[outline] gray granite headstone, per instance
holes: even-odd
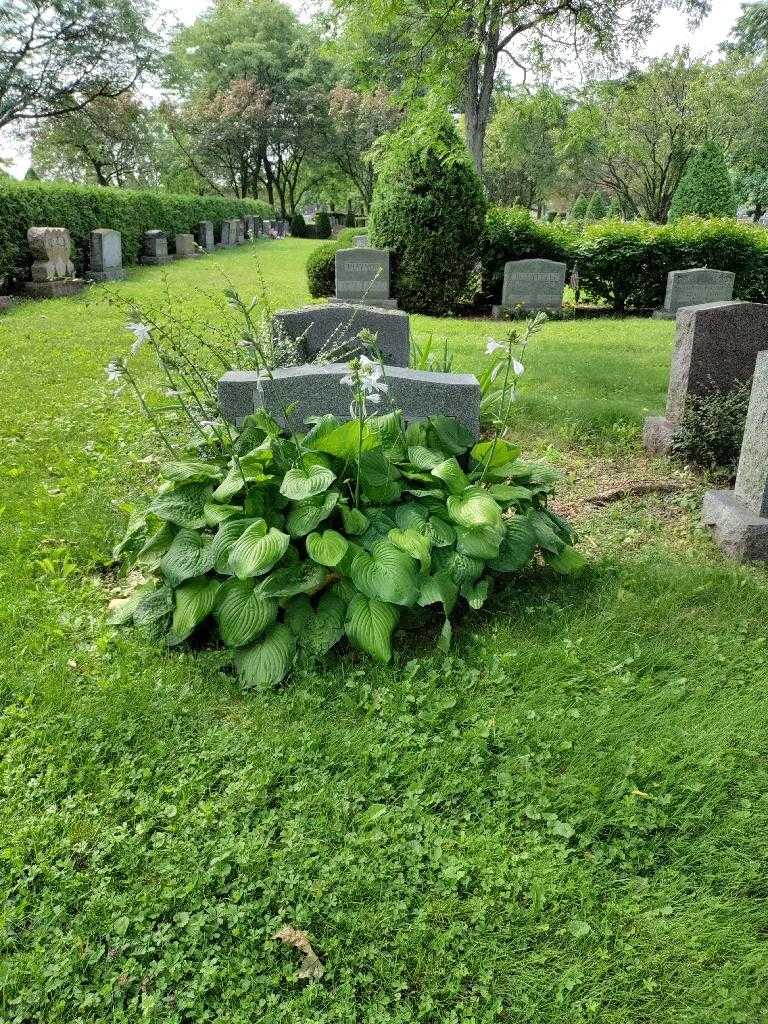
[[[265,407],[282,425],[287,426],[283,410],[296,402],[291,426],[298,427],[309,417],[331,413],[347,420],[350,416],[351,393],[349,386],[340,382],[350,372],[346,363],[320,365],[311,364],[274,370],[270,378],[259,381],[256,372],[232,371],[221,377],[218,386],[219,405],[224,418],[237,424],[260,407]],[[472,374],[448,374],[414,370],[402,367],[385,366],[385,374],[391,404],[377,406],[380,412],[392,407],[401,410],[406,421],[414,421],[440,414],[456,418],[478,438],[481,392],[477,379]]]
[[[335,257],[335,296],[338,301],[358,303],[385,308],[397,308],[397,301],[391,297],[391,253],[388,249],[356,248],[337,250]]]
[[[202,221],[197,224],[195,231],[197,243],[201,248],[208,252],[213,251],[215,247],[214,230],[214,224],[210,221]]]
[[[175,235],[175,256],[177,260],[199,257],[200,253],[196,245],[194,235],[190,233],[184,233]]]
[[[355,247],[360,248],[369,248],[369,236],[365,234],[354,236]]]
[[[157,230],[151,230],[144,233],[143,240],[143,250],[140,259],[140,263],[147,265],[159,265],[168,263],[174,258],[168,254],[167,238],[164,232]]]
[[[561,309],[565,284],[566,264],[552,260],[535,258],[509,262],[505,263],[501,305],[493,307],[493,316],[499,316],[504,311],[512,311],[518,308],[528,311],[548,310],[553,311]]]
[[[240,245],[245,243],[246,239],[246,229],[244,220],[238,218],[235,222],[235,244]]]
[[[245,236],[247,240],[254,240],[257,236],[258,232],[256,222],[256,217],[253,215],[248,215],[244,218],[245,230]]]
[[[763,351],[757,356],[747,418],[734,490],[709,491],[704,496],[702,515],[704,523],[713,528],[716,542],[727,555],[740,561],[768,561],[768,351]]]
[[[86,275],[87,279],[94,282],[104,282],[122,280],[126,277],[122,264],[121,233],[110,229],[97,229],[90,232],[90,268]]]
[[[689,397],[702,396],[717,392],[729,392],[735,385],[751,380],[757,354],[768,345],[768,304],[731,301],[683,307],[678,311],[676,340],[670,371],[666,416],[646,418],[644,432],[645,447],[650,452],[663,453],[669,450],[674,434],[684,414]]]
[[[238,219],[228,219],[221,222],[221,240],[217,247],[230,247],[238,244]]]
[[[360,331],[367,329],[376,335],[378,347],[385,364],[408,367],[410,351],[409,317],[406,313],[395,310],[385,310],[359,305],[336,303],[325,306],[311,305],[292,310],[277,311],[273,316],[272,329],[279,336],[291,339],[299,345],[307,359],[313,359],[321,353],[331,358],[346,359],[366,349],[358,339]]]
[[[673,271],[668,274],[664,307],[655,314],[658,318],[674,320],[679,309],[685,307],[710,303],[728,301],[732,299],[735,280],[735,274],[731,272],[703,268]]]

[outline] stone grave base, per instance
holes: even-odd
[[[174,257],[170,254],[166,256],[147,256],[145,255],[141,256],[139,262],[143,265],[164,265],[173,261]]]
[[[31,281],[24,284],[25,293],[30,297],[39,299],[64,297],[76,294],[84,288],[87,283],[82,279],[67,279],[37,282]]]
[[[658,320],[668,320],[672,321],[676,320],[676,312],[671,312],[664,309],[657,309],[652,314],[652,318]]]
[[[768,518],[760,517],[741,501],[733,491],[717,490],[706,492],[703,499],[702,522],[713,530],[714,539],[720,549],[729,557],[739,562],[762,561],[768,560]]]
[[[112,268],[104,271],[88,271],[85,276],[87,281],[94,283],[100,283],[126,280],[126,271],[122,268]]]
[[[328,302],[332,304],[359,305],[369,307],[384,309],[399,309],[398,300],[394,299],[373,299],[367,296],[364,300],[355,300],[343,298],[329,297]]]
[[[219,407],[225,419],[239,424],[257,408],[264,407],[285,427],[286,423],[282,410],[295,404],[290,426],[299,428],[308,417],[331,413],[343,419],[349,419],[350,387],[341,381],[350,374],[347,364],[331,363],[285,367],[274,370],[270,378],[259,381],[257,372],[229,371],[218,382]],[[431,415],[441,414],[455,418],[467,427],[476,439],[480,434],[480,410],[481,390],[477,379],[472,374],[449,374],[415,370],[404,367],[385,366],[385,376],[393,406],[401,410],[406,421],[424,420]],[[388,403],[377,407],[376,412],[387,412]]]
[[[500,305],[493,305],[491,310],[492,318],[495,320],[511,319],[513,314],[519,309],[526,314],[533,314],[541,311],[545,312],[562,313],[562,306],[550,306],[530,307],[522,304],[513,310],[508,307]]]
[[[677,424],[661,416],[647,417],[644,424],[643,440],[646,450],[652,454],[665,454],[669,452]]]

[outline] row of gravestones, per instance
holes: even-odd
[[[355,236],[355,249],[338,250],[335,259],[335,301],[360,302],[385,308],[397,308],[397,301],[391,297],[391,254],[389,250],[369,248],[367,235]],[[493,306],[493,314],[496,318],[513,311],[559,311],[562,307],[567,267],[565,263],[537,258],[505,263],[501,304]],[[659,318],[674,319],[680,308],[705,302],[726,301],[732,298],[735,279],[734,273],[704,268],[672,272],[668,276],[664,307],[655,314]]]
[[[213,221],[201,221],[192,233],[179,233],[174,236],[174,254],[169,253],[168,236],[160,230],[150,230],[143,234],[140,263],[147,265],[161,265],[171,261],[198,257],[204,251],[241,245],[264,234],[268,237],[284,237],[288,225],[284,220],[271,222],[251,215],[241,218],[222,221],[217,242]],[[86,282],[75,277],[75,269],[71,259],[71,238],[67,229],[60,227],[31,227],[26,233],[32,261],[30,280],[24,284],[27,295],[38,298],[60,297],[76,293]],[[122,264],[122,241],[120,232],[102,228],[90,232],[89,268],[85,276],[87,281],[98,282],[121,280],[125,275]]]
[[[516,310],[531,311],[560,311],[562,305],[566,274],[566,263],[537,258],[506,262],[504,272],[501,304],[493,306],[492,313],[495,318]],[[706,268],[687,269],[668,273],[664,305],[654,316],[665,319],[675,319],[678,310],[684,307],[708,302],[727,301],[732,298],[735,279],[734,273]]]
[[[652,453],[666,453],[690,403],[694,398],[731,391],[737,384],[752,381],[751,396],[734,491],[710,491],[704,497],[702,521],[713,529],[715,540],[727,555],[741,561],[768,560],[768,304],[726,301],[684,307],[677,313],[676,340],[671,366],[665,417],[648,417],[645,423],[644,437],[646,449]]]

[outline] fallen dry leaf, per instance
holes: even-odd
[[[309,942],[308,934],[304,931],[296,929],[291,926],[287,925],[274,934],[273,938],[292,946],[304,954],[298,974],[299,978],[311,980],[317,980],[323,976],[324,970],[322,963]]]

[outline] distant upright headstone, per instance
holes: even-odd
[[[364,304],[370,306],[397,309],[397,300],[391,297],[391,253],[388,249],[356,248],[337,250],[335,257],[335,297],[338,301]]]
[[[213,251],[215,247],[214,230],[214,224],[210,221],[202,221],[197,224],[195,231],[196,240],[198,245],[207,252]]]
[[[188,233],[182,233],[175,236],[175,256],[177,260],[191,258],[195,258],[201,255],[195,242],[194,234]]]
[[[272,318],[272,329],[275,340],[288,339],[301,349],[308,361],[322,353],[327,359],[337,361],[346,360],[363,351],[373,358],[375,353],[369,352],[357,336],[364,328],[376,335],[378,349],[386,365],[408,366],[410,353],[409,317],[406,313],[394,310],[386,310],[359,305],[336,303],[324,306],[311,305],[292,310],[277,311]]]
[[[218,247],[224,248],[233,246],[237,244],[237,219],[228,219],[223,221],[222,220],[220,241]]]
[[[704,496],[702,516],[704,524],[713,528],[716,542],[727,555],[740,561],[768,561],[768,351],[761,351],[757,357],[737,476],[734,490],[709,491]]]
[[[493,307],[493,316],[498,317],[505,311],[512,311],[519,308],[525,311],[561,310],[566,273],[566,263],[536,258],[509,262],[505,263],[501,305]]]
[[[74,277],[74,265],[70,259],[71,242],[68,230],[62,227],[39,227],[33,226],[27,230],[27,240],[33,260],[31,268],[31,281],[25,283],[25,292],[33,297],[42,298],[61,297],[75,293],[84,287],[84,281]]]
[[[351,390],[342,380],[350,374],[346,362],[283,367],[272,371],[267,379],[255,372],[233,371],[226,373],[218,382],[219,407],[225,419],[238,424],[258,408],[264,407],[283,425],[297,429],[310,417],[331,413],[343,419],[350,419]],[[393,406],[401,411],[407,422],[423,420],[432,415],[444,415],[457,419],[469,429],[475,437],[479,437],[481,388],[475,376],[468,374],[437,373],[387,365],[385,375],[389,390],[387,396]],[[293,408],[288,425],[284,411],[289,407]]]
[[[167,238],[164,232],[159,230],[151,230],[144,233],[143,240],[143,250],[140,259],[140,263],[147,265],[158,265],[165,264],[171,261],[173,257],[169,255],[168,251]]]
[[[704,268],[674,271],[668,273],[664,307],[654,315],[662,319],[675,319],[677,312],[680,308],[708,303],[728,301],[732,299],[735,280],[735,273]]]
[[[354,237],[355,247],[360,248],[369,248],[369,236],[365,234],[361,234]]]
[[[238,245],[244,244],[246,240],[246,229],[244,219],[237,219],[234,221],[235,235],[235,244]]]
[[[90,232],[90,268],[86,275],[87,279],[94,282],[104,282],[122,280],[126,277],[122,264],[121,233],[110,229],[97,229]]]
[[[257,235],[256,217],[252,215],[248,215],[244,218],[245,230],[245,238],[251,242]]]
[[[267,219],[268,220],[263,220],[263,230],[266,236],[269,237],[271,236],[272,228],[273,228],[272,221]]]
[[[677,316],[677,332],[670,372],[666,413],[665,417],[650,417],[645,420],[644,438],[647,451],[662,454],[669,450],[674,434],[683,417],[689,398],[719,392],[729,392],[735,385],[751,380],[757,354],[768,345],[768,304],[730,301],[681,308]]]

